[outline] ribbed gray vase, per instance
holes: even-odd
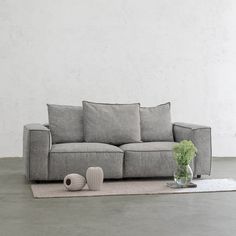
[[[84,187],[86,183],[86,179],[82,176],[78,174],[74,173],[67,175],[64,179],[64,184],[65,188],[69,191],[76,191],[80,190]]]
[[[94,190],[96,191],[100,190],[103,182],[104,175],[103,171],[101,167],[89,167],[86,172],[86,177],[88,186],[90,190]]]

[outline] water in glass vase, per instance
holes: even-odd
[[[187,184],[190,184],[193,178],[193,173],[191,167],[188,165],[178,165],[175,173],[174,174],[174,180],[178,186],[185,187],[189,185]]]

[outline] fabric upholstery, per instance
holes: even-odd
[[[170,108],[170,103],[166,103],[155,107],[142,107],[140,108],[141,130],[141,137],[142,141],[146,142],[159,141],[173,141],[173,136],[171,119]]]
[[[124,144],[120,146],[120,150],[121,149],[124,151],[160,151],[164,150],[164,151],[168,150],[172,150],[175,143],[176,142],[144,142],[140,143],[136,143]]]
[[[150,177],[173,176],[174,171],[176,166],[175,161],[173,157],[173,152],[172,150],[175,143],[173,142],[148,142],[144,143],[126,144],[119,147],[125,152],[124,161],[124,177]]]
[[[118,145],[126,143],[137,142],[141,142],[140,125],[140,121],[139,104],[108,104],[94,103],[83,101],[84,121],[84,126],[85,142],[96,142],[113,144]]]
[[[49,125],[52,136],[52,142],[53,144],[57,143],[76,142],[81,142],[84,140],[83,129],[83,111],[82,107],[76,106],[58,105],[48,104],[48,109]]]
[[[84,142],[82,143],[69,143],[57,144],[53,145],[51,149],[51,153],[56,152],[66,152],[64,153],[77,152],[114,152],[123,153],[123,149],[122,151],[119,147],[103,143],[88,143]]]
[[[25,161],[26,177],[30,180],[47,180],[48,178],[48,156],[50,148],[50,133],[49,129],[48,129],[42,125],[38,124],[29,124],[24,126],[23,139],[23,157]]]
[[[113,178],[111,179],[123,178],[123,152],[120,148],[108,144],[98,143],[67,143],[63,144],[54,144],[51,149],[49,161],[49,180],[62,180],[67,174],[72,173],[78,173],[85,176],[87,168],[94,166],[98,166],[102,168],[104,172],[104,178],[108,179]]]
[[[133,143],[125,144],[119,147],[103,143],[64,143],[51,145],[50,138],[50,130],[44,126],[39,124],[29,124],[24,126],[23,147],[23,155],[25,162],[27,180],[62,180],[65,175],[74,172],[84,174],[89,166],[99,166],[103,168],[106,179],[127,177],[149,177],[172,176],[175,168],[175,162],[172,155],[172,149],[175,142],[155,142]],[[197,156],[192,164],[192,168],[195,176],[206,174],[210,175],[211,169],[212,154],[211,143],[211,127],[180,123],[173,124],[174,136],[175,141],[179,142],[184,139],[192,140],[198,150]]]
[[[182,140],[187,139],[185,140],[190,140],[193,142],[197,149],[197,154],[194,160],[195,164],[194,163],[195,166],[194,175],[201,175],[205,174],[210,175],[211,171],[212,154],[211,137],[211,129],[210,127],[191,124],[181,123],[174,123],[173,127],[174,133],[174,137],[176,142],[180,142]]]

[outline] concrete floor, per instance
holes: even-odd
[[[33,199],[29,184],[25,180],[23,174],[23,164],[21,158],[7,158],[5,159],[0,159],[0,236],[12,236],[17,235],[32,236],[36,235],[59,236],[61,235],[66,236],[74,235],[87,236],[129,236],[141,236],[145,235],[150,236],[164,236],[168,235],[183,236],[209,236],[214,235],[231,236],[236,235],[236,192],[222,193],[208,193],[194,194],[138,196],[123,196],[84,198],[46,199]],[[236,178],[236,158],[214,158],[212,177],[217,178],[232,177]]]

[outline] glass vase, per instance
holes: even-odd
[[[183,187],[187,187],[191,182],[193,178],[193,173],[191,167],[188,165],[177,165],[176,172],[174,174],[174,180],[178,186]]]

